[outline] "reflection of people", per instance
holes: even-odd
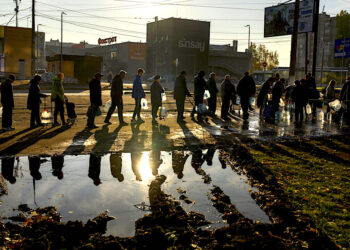
[[[174,173],[177,175],[178,179],[182,179],[183,177],[183,172],[185,164],[189,156],[187,153],[185,156],[183,151],[173,151],[172,154],[172,165]]]
[[[89,163],[89,171],[88,175],[93,181],[93,183],[97,186],[101,184],[100,176],[101,164],[101,156],[99,156],[94,154],[90,154]]]
[[[158,174],[158,169],[163,162],[163,160],[161,158],[161,151],[159,150],[152,150],[149,159],[149,163],[152,170],[152,174],[155,176],[159,175]]]
[[[117,152],[110,155],[110,165],[111,173],[113,177],[118,179],[119,182],[123,182],[124,178],[123,174],[121,173],[122,171],[122,154],[121,152]]]
[[[142,156],[142,152],[131,152],[131,159],[132,171],[134,172],[137,181],[142,181],[141,175],[139,171],[141,158]]]
[[[64,165],[64,156],[62,155],[56,155],[51,157],[52,167],[52,175],[57,177],[59,180],[63,179],[64,175],[62,169]]]
[[[14,184],[16,181],[16,179],[14,175],[14,167],[15,157],[4,157],[6,158],[2,158],[1,161],[2,166],[1,167],[1,172],[4,178],[7,180],[12,184]]]
[[[213,162],[213,158],[215,153],[215,149],[214,147],[210,147],[208,150],[208,152],[206,154],[205,159],[207,163],[208,166],[212,166]]]
[[[42,178],[42,176],[40,172],[39,173],[40,165],[40,157],[34,156],[29,156],[28,158],[29,162],[29,166],[30,174],[33,178],[35,180],[41,180]]]
[[[223,150],[219,150],[218,154],[218,158],[221,164],[222,168],[222,169],[226,169],[226,161],[224,156],[224,152]]]
[[[199,149],[192,152],[192,159],[191,164],[193,168],[197,169],[202,166],[205,160],[203,156],[203,153],[201,149]]]

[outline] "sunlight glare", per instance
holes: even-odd
[[[149,154],[148,152],[144,152],[142,156],[141,160],[139,164],[139,170],[141,177],[143,181],[147,181],[153,177],[151,168],[149,164]]]

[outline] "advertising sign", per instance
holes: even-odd
[[[350,57],[350,38],[345,38],[347,39],[339,39],[335,40],[335,50],[334,57],[337,58],[341,58],[346,57],[344,58]]]
[[[99,38],[98,40],[98,44],[101,45],[105,44],[109,44],[117,42],[117,37],[110,37],[112,38],[107,38],[103,39]]]
[[[146,44],[131,43],[129,46],[129,51],[130,59],[133,60],[145,60],[146,56]]]
[[[264,37],[270,37],[286,35],[290,35],[293,31],[294,19],[295,3],[290,3],[266,8],[265,9]],[[300,2],[300,7],[299,24],[298,29],[299,33],[312,32],[313,28],[313,14],[314,2],[310,0],[305,0]]]
[[[0,76],[4,76],[5,68],[5,58],[3,54],[0,54]]]

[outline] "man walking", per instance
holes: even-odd
[[[93,79],[89,82],[90,96],[90,105],[88,113],[88,116],[87,127],[91,129],[97,128],[94,121],[99,108],[102,104],[101,89],[101,81],[102,77],[101,73],[97,73],[94,75],[94,79]]]
[[[41,76],[37,75],[35,75],[33,79],[30,82],[29,92],[27,102],[27,109],[31,110],[30,126],[31,128],[35,128],[37,126],[43,126],[43,125],[40,118],[40,109],[41,99],[39,98],[43,97],[46,98],[47,96],[46,94],[42,94],[39,85],[41,81]]]
[[[198,111],[198,106],[201,104],[203,104],[203,100],[204,94],[206,87],[206,83],[204,78],[205,74],[205,72],[204,71],[200,71],[197,76],[194,80],[194,94],[195,104],[192,111],[191,116],[193,118],[196,111],[196,107]],[[197,111],[197,117],[200,121],[201,117],[201,113],[200,115]]]
[[[279,81],[275,82],[274,86],[272,88],[272,99],[273,113],[273,117],[275,117],[276,112],[280,111],[279,110],[280,101],[285,90],[284,91],[284,87],[285,79],[283,78],[282,77]]]
[[[7,80],[6,80],[2,83],[1,84],[1,103],[3,108],[2,119],[2,129],[6,131],[11,131],[15,129],[13,128],[12,127],[12,117],[14,105],[13,88],[12,84],[15,80],[15,76],[14,75],[10,75]]]
[[[216,108],[217,104],[217,94],[219,91],[217,87],[215,77],[216,79],[216,75],[213,71],[209,76],[210,76],[209,80],[207,82],[207,89],[208,89],[210,94],[210,98],[208,99],[209,111],[211,116],[215,117]]]
[[[139,68],[137,72],[137,74],[133,82],[132,98],[136,99],[135,100],[135,107],[132,118],[131,122],[133,123],[138,122],[142,123],[144,122],[141,118],[140,111],[141,113],[141,99],[144,98],[145,98],[145,94],[144,90],[142,86],[142,82],[141,78],[144,73],[144,70],[141,68]],[[138,119],[136,122],[136,115]]]
[[[249,106],[249,101],[250,97],[254,97],[254,96],[256,92],[256,86],[254,81],[252,77],[250,77],[248,72],[246,72],[245,71],[244,76],[239,82],[239,83],[237,87],[237,92],[240,97],[241,106],[243,111],[243,119],[246,120],[249,118],[248,110]]]
[[[111,99],[112,103],[110,108],[109,109],[106,117],[104,122],[111,125],[110,120],[110,119],[116,108],[117,107],[118,109],[119,126],[124,126],[128,124],[124,122],[123,117],[123,97],[122,99],[123,93],[123,80],[126,76],[127,72],[123,70],[121,70],[114,78],[111,84]]]
[[[176,78],[174,90],[174,98],[176,101],[177,110],[178,114],[177,118],[177,122],[182,123],[184,122],[184,116],[183,116],[185,104],[185,100],[186,96],[192,97],[188,90],[186,80],[186,75],[187,75],[185,71],[182,71],[178,77]]]
[[[160,83],[161,78],[158,74],[154,77],[154,81],[150,88],[151,94],[152,115],[152,122],[157,124],[156,119],[158,108],[162,106],[162,99],[161,95],[165,92],[163,87],[162,87]]]
[[[235,88],[230,79],[231,77],[230,75],[226,75],[225,78],[225,79],[221,84],[221,95],[222,99],[221,114],[221,118],[225,120],[229,120],[228,115],[230,104],[230,103],[232,99],[236,93]]]
[[[54,117],[54,122],[53,126],[58,126],[60,125],[57,120],[57,116],[59,112],[63,126],[67,126],[67,123],[65,122],[64,113],[64,99],[65,101],[63,83],[64,75],[62,72],[55,76],[52,80],[51,100],[51,101],[56,103],[55,104]]]
[[[343,120],[348,124],[350,124],[350,85],[350,77],[348,77],[347,80],[347,82],[345,82],[342,88],[341,92],[339,96],[339,100],[341,101],[342,105],[341,112],[343,115]],[[339,114],[339,117],[341,117],[341,114]]]

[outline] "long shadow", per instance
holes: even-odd
[[[9,154],[13,155],[18,153],[42,139],[49,139],[63,132],[69,128],[67,128],[62,127],[49,132],[51,133],[44,134],[48,131],[52,129],[52,128],[48,129],[44,129],[38,130],[33,132],[28,135],[24,136],[24,138],[21,138],[21,141],[17,142],[6,148],[0,151],[0,155],[9,155]]]
[[[96,143],[93,149],[92,148],[92,153],[99,153],[103,154],[108,153],[123,126],[118,126],[113,132],[109,133],[109,129],[108,125],[104,125],[101,130],[96,131],[95,133],[95,137]]]
[[[204,143],[193,134],[188,128],[185,124],[180,122],[181,123],[178,123],[181,128],[182,129],[185,136],[184,140],[187,147],[190,148],[195,146],[198,147],[198,146],[203,147],[204,145]]]
[[[342,146],[336,143],[335,143],[331,140],[327,138],[317,138],[317,141],[321,142],[323,145],[331,149],[336,149],[338,151],[349,154],[350,152],[350,146],[348,146],[348,148]],[[349,141],[345,142],[348,143],[349,143]]]
[[[84,143],[93,133],[87,128],[83,128],[85,129],[79,132],[74,136],[73,141],[71,145],[67,147],[63,153],[64,155],[69,154],[73,154],[77,155],[83,152],[85,148]]]
[[[26,128],[28,129],[25,129],[9,136],[8,137],[0,138],[0,144],[4,143],[20,135],[30,131],[33,129],[29,128]]]

